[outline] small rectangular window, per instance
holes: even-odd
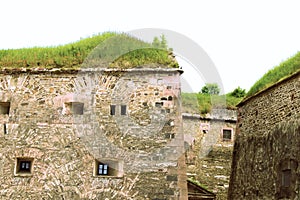
[[[5,124],[3,124],[3,133],[6,134],[7,134],[7,125]]]
[[[108,159],[109,160],[105,159],[105,160],[98,161],[100,160],[95,160],[95,168],[94,175],[97,176],[110,176],[119,177],[123,176],[123,169],[122,171],[123,166],[122,162]]]
[[[127,111],[127,109],[126,105],[121,105],[121,115],[126,115]]]
[[[110,115],[115,115],[116,107],[116,105],[110,105]]]
[[[27,175],[32,173],[32,170],[33,158],[17,158],[15,170],[15,174],[18,175]]]
[[[98,175],[108,175],[108,165],[106,164],[99,163],[98,166]]]
[[[66,114],[81,115],[83,115],[84,107],[84,103],[78,102],[66,102],[65,105],[66,110]]]
[[[230,129],[223,129],[223,141],[231,141],[232,139],[232,130]]]
[[[282,173],[282,186],[285,187],[290,187],[291,183],[291,169],[285,169],[287,170],[283,170]]]
[[[0,102],[0,114],[8,115],[9,114],[10,106],[10,102]]]

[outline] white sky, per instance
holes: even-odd
[[[226,93],[239,86],[248,90],[263,74],[273,67],[294,54],[299,50],[300,42],[300,24],[299,1],[284,0],[247,0],[192,0],[154,0],[150,1],[132,0],[112,0],[108,1],[92,0],[69,0],[11,0],[0,2],[0,49],[29,47],[34,46],[50,46],[69,43],[100,32],[109,31],[118,31],[126,32],[134,29],[151,28],[157,28],[168,29],[180,33],[193,40],[204,49],[216,66],[221,76]],[[203,86],[201,82],[195,81],[195,85]]]

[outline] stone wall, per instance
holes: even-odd
[[[174,69],[144,69],[120,71],[113,70],[85,71],[81,72],[75,71],[2,71],[0,77],[0,154],[1,158],[0,165],[1,178],[0,183],[0,199],[6,199],[177,199],[187,199],[186,173],[184,156],[184,147],[182,131],[182,118],[180,114],[180,72]],[[102,164],[108,164],[110,174],[99,175],[97,169]],[[26,162],[30,162],[30,170],[25,169]],[[9,114],[5,112],[9,106]]]
[[[235,135],[236,119],[236,112],[231,110],[227,110],[215,110],[205,117],[193,114],[193,115],[185,113],[183,115],[183,127],[187,152],[186,153],[186,157],[188,177],[199,182],[203,187],[216,194],[217,199],[227,199],[227,194],[232,158],[233,143]],[[232,130],[232,136],[231,140],[223,140],[223,130]]]
[[[299,139],[300,133],[300,74],[299,72],[288,78],[287,78],[254,96],[246,100],[239,105],[239,110],[237,126],[237,135],[234,147],[232,169],[228,199],[298,199],[300,191],[299,166],[300,159],[299,154],[299,149],[300,143]]]

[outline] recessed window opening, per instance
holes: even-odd
[[[291,183],[291,169],[285,169],[287,170],[283,170],[282,173],[282,186],[285,187],[290,187]]]
[[[232,137],[232,130],[230,129],[223,129],[223,141],[231,141]]]
[[[168,98],[168,101],[172,101],[173,99],[172,95],[171,97],[170,95]]]
[[[125,105],[121,105],[121,115],[126,115],[127,113],[127,106]]]
[[[294,98],[294,94],[291,94],[291,99],[293,102]]]
[[[102,161],[95,160],[95,175],[98,176],[114,176],[119,177],[123,175],[122,172],[122,166],[120,162],[113,160],[100,160]]]
[[[167,86],[167,89],[172,89],[172,86]]]
[[[0,102],[0,114],[8,115],[9,114],[10,106],[10,102]]]
[[[115,115],[116,107],[116,105],[110,105],[110,115]]]
[[[83,115],[84,107],[84,103],[78,102],[66,102],[65,105],[67,112],[67,114],[82,115]]]
[[[17,158],[17,161],[15,171],[17,175],[20,174],[31,174],[32,172],[32,170],[33,158]]]
[[[6,124],[3,124],[3,129],[4,127],[3,133],[6,134],[7,134],[7,129]]]
[[[166,97],[162,97],[161,100],[163,101],[167,101],[167,98]]]

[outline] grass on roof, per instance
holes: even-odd
[[[182,102],[182,112],[196,114],[200,114],[204,115],[211,112],[212,109],[223,108],[234,110],[236,109],[236,105],[244,98],[242,97],[238,98],[233,96],[229,93],[225,95],[214,95],[199,93],[183,93],[181,94]]]
[[[291,75],[299,70],[300,70],[300,52],[297,53],[297,54],[283,62],[269,71],[251,87],[246,96],[248,97],[253,95],[258,92],[269,87],[270,86],[283,79]]]
[[[152,44],[142,41],[124,34],[119,34],[111,32],[105,32],[107,33],[100,34],[87,38],[69,44],[52,47],[37,47],[17,49],[0,50],[0,68],[6,68],[10,69],[21,68],[43,68],[50,69],[54,68],[75,69],[82,67],[82,64],[86,62],[87,58],[90,62],[93,58],[95,63],[100,60],[111,61],[104,67],[117,67],[130,68],[151,63],[161,64],[170,67],[179,67],[169,50],[153,48]],[[112,57],[116,55],[121,55],[118,57]],[[101,51],[96,51],[97,49]]]

